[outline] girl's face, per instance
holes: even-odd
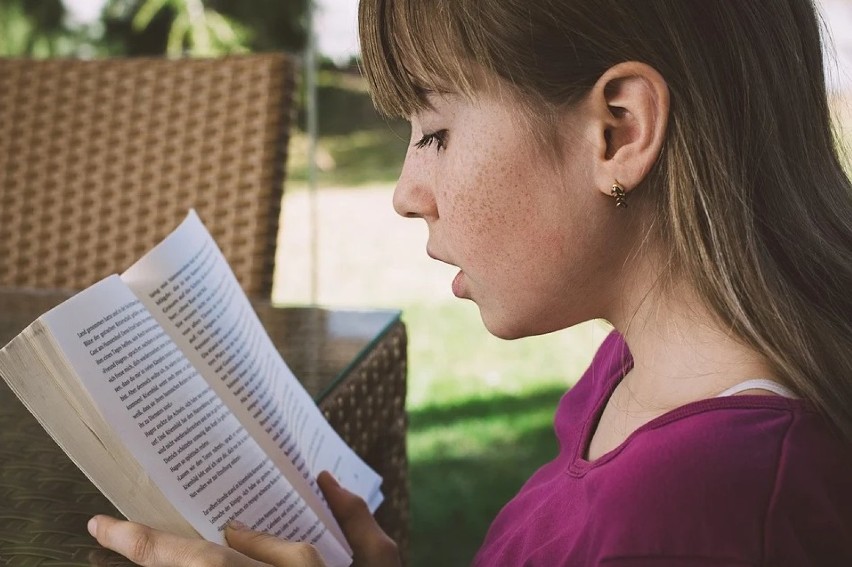
[[[431,95],[431,108],[413,115],[411,143],[394,195],[394,208],[403,216],[424,218],[429,228],[428,255],[461,268],[451,287],[456,296],[471,299],[477,304],[486,327],[496,336],[511,338],[548,332],[603,315],[616,279],[612,250],[619,245],[616,232],[609,234],[614,204],[592,184],[590,168],[584,166],[596,146],[585,137],[580,111],[562,121],[563,146],[557,157],[534,141],[516,105],[505,99],[484,95],[471,99],[451,94]]]

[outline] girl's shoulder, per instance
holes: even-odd
[[[637,522],[643,517],[649,538],[680,535],[686,542],[698,535],[738,550],[736,555],[769,565],[801,565],[852,564],[852,446],[835,432],[824,418],[803,401],[771,396],[737,396],[696,402],[678,410],[639,434],[608,465],[609,487],[612,502],[630,502]]]

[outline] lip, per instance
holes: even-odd
[[[451,288],[454,295],[459,298],[466,297],[464,285],[462,282],[464,276],[464,272],[460,269],[452,281]],[[430,258],[454,267],[458,267],[458,266],[442,258],[427,247],[426,253]]]
[[[452,282],[451,287],[453,294],[458,298],[462,298],[466,297],[465,293],[465,289],[463,281],[464,276],[464,272],[460,270],[456,275]]]

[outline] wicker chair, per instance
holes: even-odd
[[[195,208],[219,244],[246,292],[255,299],[270,297],[294,82],[294,62],[281,53],[204,60],[120,59],[94,61],[0,59],[0,289],[40,288],[78,290],[129,266],[182,220],[189,208]],[[408,492],[405,447],[405,332],[401,322],[386,339],[377,343],[343,386],[348,393],[328,396],[320,406],[335,428],[385,479],[386,502],[376,514],[381,524],[399,543],[404,557],[408,546]]]
[[[253,296],[270,296],[293,86],[293,61],[281,53],[205,60],[123,59],[93,61],[0,59],[0,286],[81,289],[129,265],[177,225],[190,207],[194,207],[213,234],[247,293]]]

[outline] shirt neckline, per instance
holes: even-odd
[[[635,430],[616,447],[591,462],[584,457],[591,442],[591,438],[598,423],[608,400],[620,382],[633,365],[632,357],[628,356],[621,364],[617,373],[613,374],[616,378],[612,379],[595,402],[593,410],[585,422],[578,440],[575,444],[574,453],[568,472],[576,476],[582,476],[591,470],[607,463],[615,458],[636,438],[647,432],[661,427],[669,423],[697,414],[714,409],[737,408],[746,408],[805,409],[808,404],[803,398],[789,398],[777,395],[740,395],[700,399],[675,408],[647,422]]]

